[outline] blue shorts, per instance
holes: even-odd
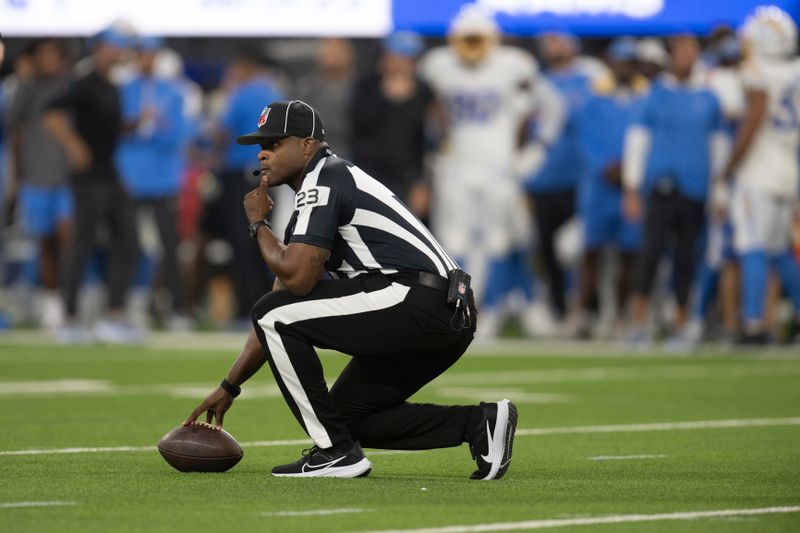
[[[58,224],[73,217],[74,209],[72,194],[68,186],[50,187],[42,187],[23,185],[19,194],[19,215],[21,219],[22,228],[29,236],[42,237],[54,234]]]
[[[595,249],[607,245],[614,245],[624,251],[633,251],[639,248],[642,237],[642,224],[628,222],[623,216],[620,210],[597,209],[591,210],[585,209],[580,213],[584,228],[585,249]]]

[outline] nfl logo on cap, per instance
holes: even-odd
[[[259,118],[257,127],[259,128],[265,124],[267,120],[270,111],[270,107],[266,106],[262,111]]]
[[[466,291],[466,284],[463,282],[459,282],[458,287],[458,291],[459,295],[465,295]]]

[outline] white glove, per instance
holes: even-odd
[[[547,152],[546,148],[540,142],[534,142],[528,144],[521,149],[517,154],[514,161],[514,173],[518,180],[525,180],[538,172],[544,164],[546,158]]]
[[[711,186],[710,203],[711,211],[713,216],[718,219],[725,218],[727,215],[731,199],[731,195],[729,186],[725,180],[721,179],[714,179]]]

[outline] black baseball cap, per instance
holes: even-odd
[[[258,120],[258,131],[237,137],[237,143],[243,145],[253,145],[290,136],[296,136],[304,138],[309,137],[322,141],[325,135],[324,126],[322,119],[318,112],[308,104],[300,100],[293,100],[288,102],[284,101],[273,102],[263,109]]]

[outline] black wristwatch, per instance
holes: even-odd
[[[249,234],[250,238],[255,238],[258,230],[261,226],[265,226],[272,230],[272,226],[270,221],[263,219],[250,224],[249,229]]]
[[[230,383],[227,379],[223,379],[219,386],[234,398],[238,397],[241,392],[241,387]]]

